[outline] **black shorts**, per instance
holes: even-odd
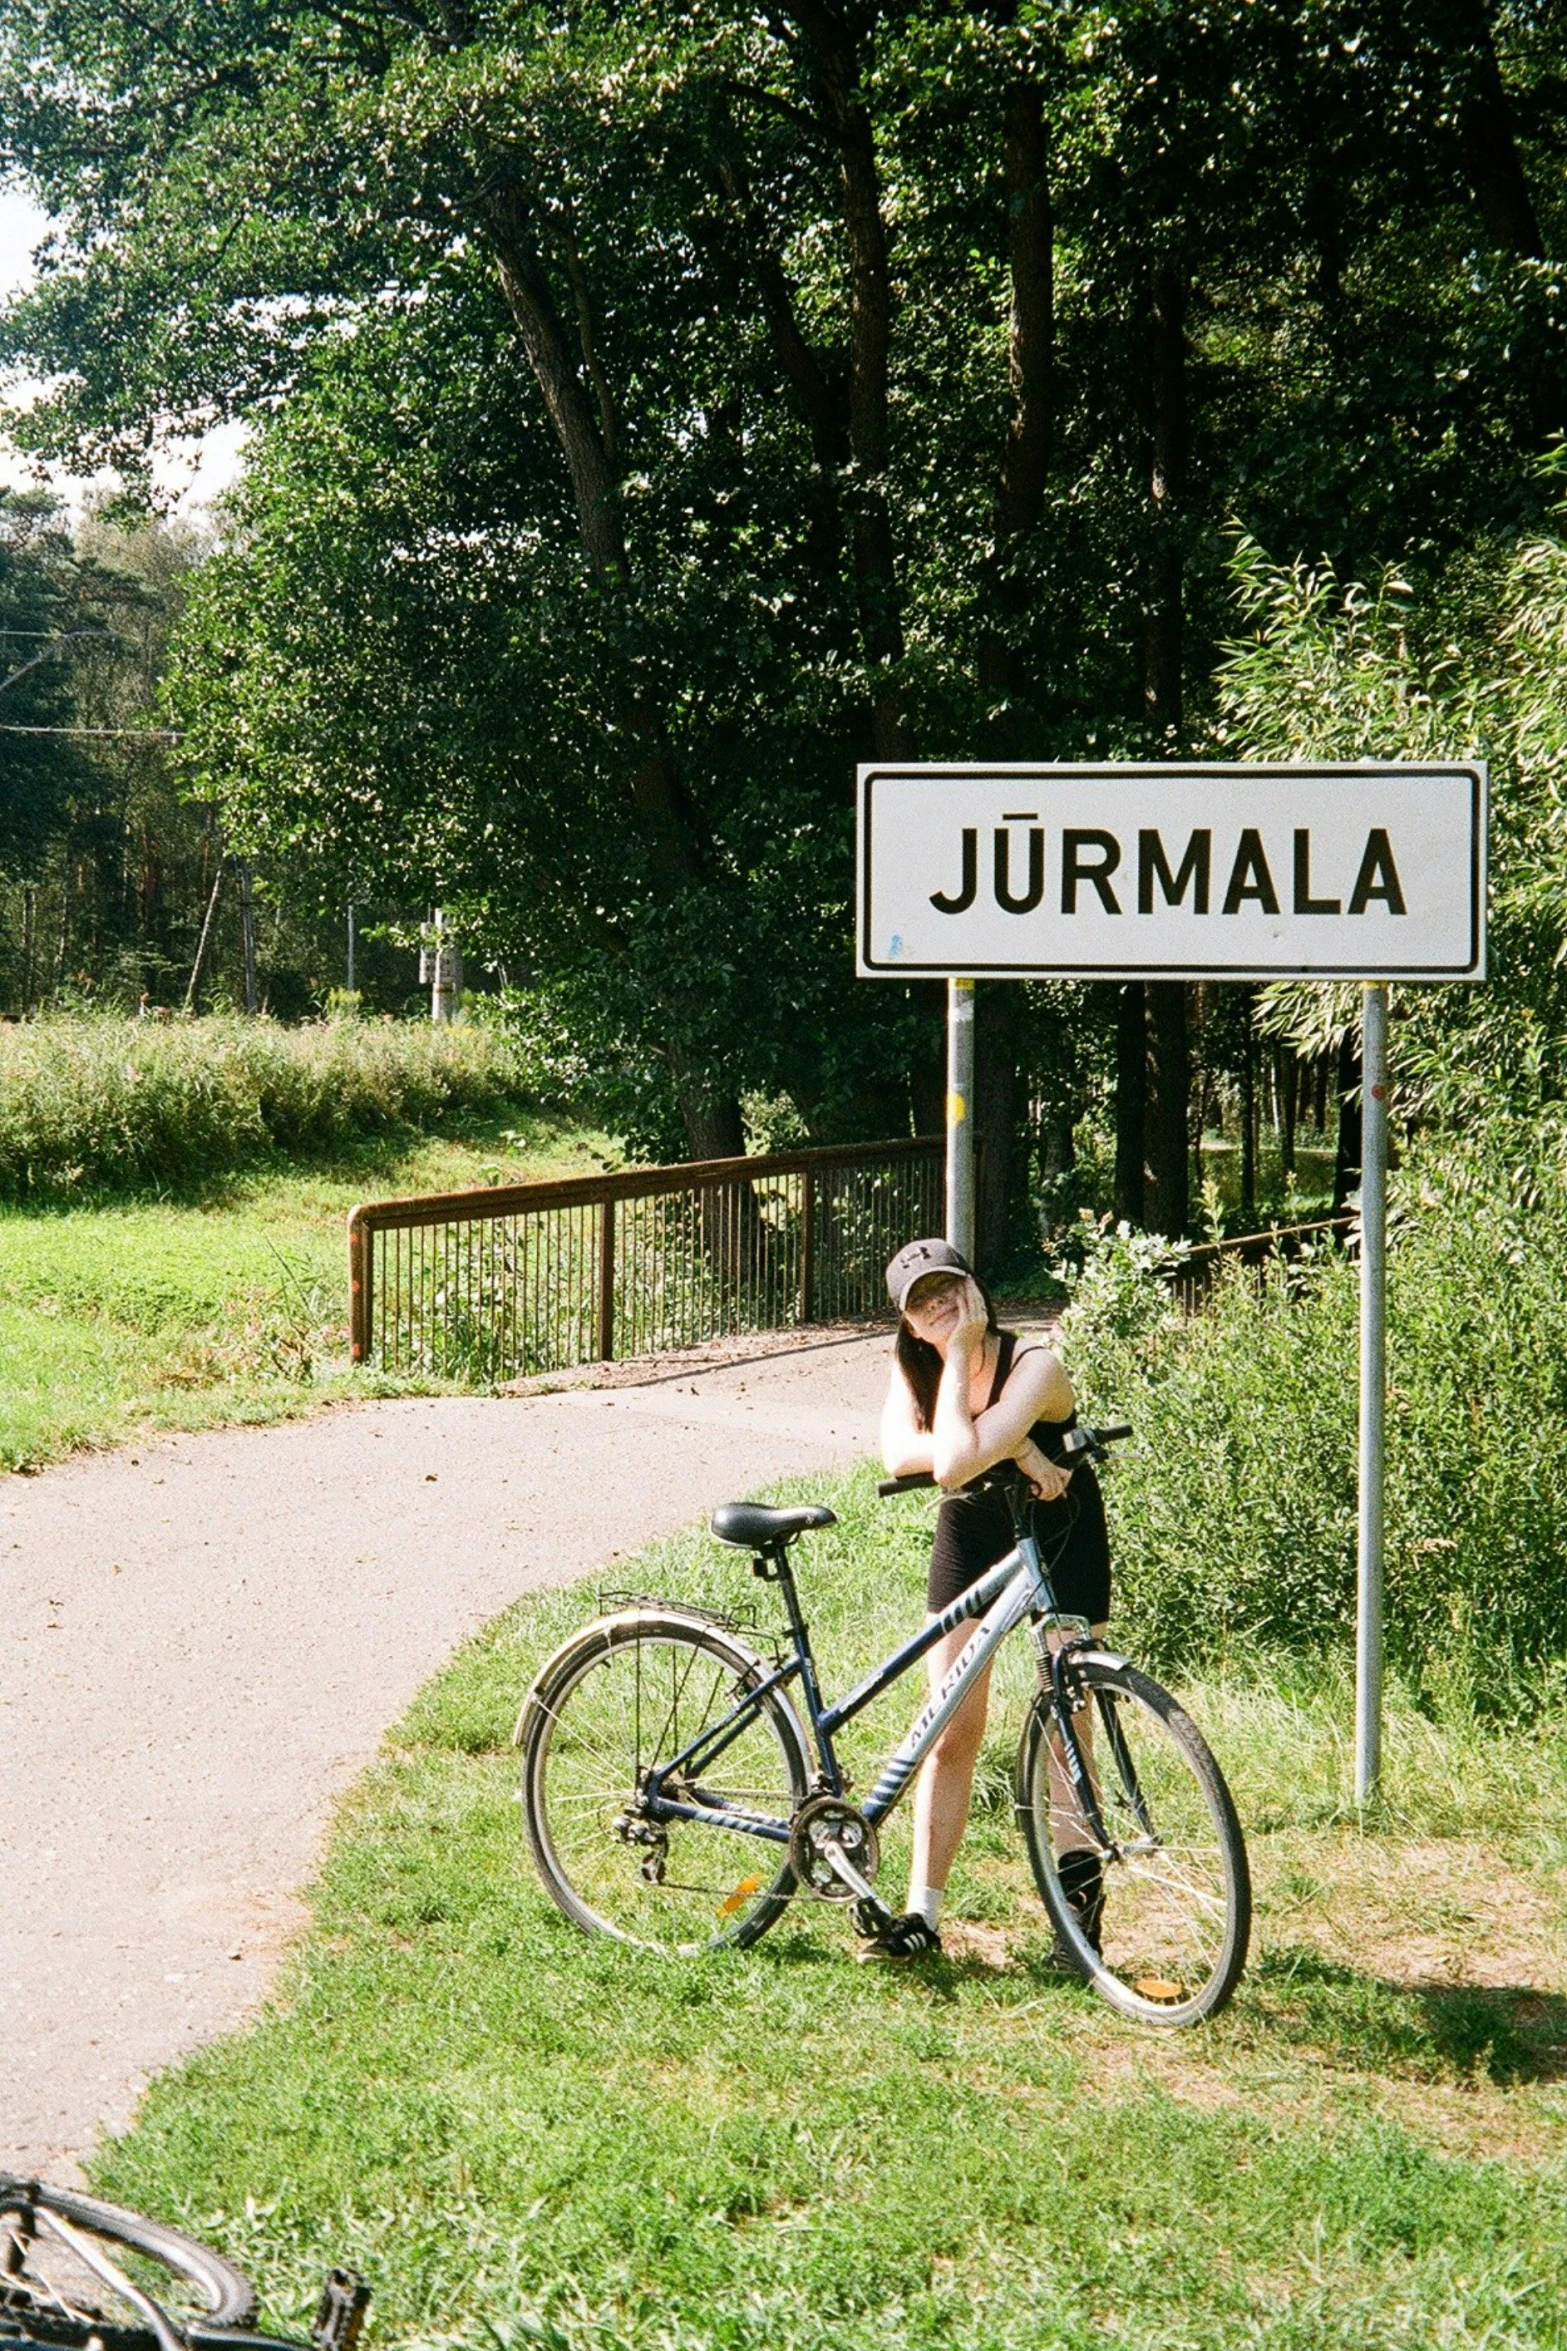
[[[1069,1491],[1059,1502],[1033,1504],[1033,1531],[1040,1545],[1042,1562],[1062,1611],[1083,1616],[1094,1626],[1108,1621],[1111,1593],[1109,1547],[1101,1489],[1091,1467],[1085,1463],[1074,1470]],[[1010,1508],[1000,1494],[983,1486],[948,1496],[940,1506],[928,1578],[928,1609],[938,1615],[1013,1548],[1014,1536]]]

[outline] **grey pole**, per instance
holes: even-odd
[[[974,1154],[972,1112],[974,1065],[974,981],[955,977],[948,981],[946,1132],[946,1239],[972,1263],[974,1242]]]
[[[349,994],[356,992],[356,925],[354,904],[350,899],[347,909],[346,989]]]
[[[1356,1803],[1364,1807],[1376,1794],[1381,1768],[1383,1629],[1387,1093],[1388,990],[1384,983],[1371,983],[1363,990],[1362,1071],[1359,1526],[1358,1530],[1355,1787]]]

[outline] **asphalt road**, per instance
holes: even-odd
[[[335,1800],[373,1755],[383,1733],[454,1646],[523,1592],[579,1576],[775,1478],[872,1452],[889,1342],[879,1335],[820,1344],[712,1370],[664,1371],[646,1383],[541,1396],[376,1403],[280,1427],[166,1439],[0,1483],[0,1747],[6,1845],[0,1940],[0,2167],[66,2177],[101,2129],[123,2128],[149,2075],[244,2018],[264,1992]]]

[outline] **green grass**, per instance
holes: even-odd
[[[207,2228],[257,2272],[275,2319],[300,2327],[326,2261],[349,2257],[374,2279],[382,2342],[671,2351],[870,2351],[870,2346],[1298,2347],[1559,2345],[1567,2341],[1567,2000],[1563,1999],[1567,1778],[1559,1721],[1480,1741],[1391,1708],[1386,1809],[1364,1837],[1346,1808],[1348,1692],[1333,1670],[1235,1679],[1191,1694],[1231,1774],[1250,1834],[1261,1909],[1255,1962],[1229,2013],[1197,2034],[1165,2038],[1125,2025],[1044,1966],[1045,1938],[1005,1801],[1007,1759],[1029,1676],[1025,1644],[1008,1651],[956,1900],[953,1956],[901,1974],[853,1966],[841,1917],[801,1903],[753,1952],[675,1966],[578,1936],[545,1902],[522,1856],[510,1727],[536,1663],[595,1603],[583,1589],[529,1600],[468,1646],[421,1696],[342,1815],[313,1896],[313,1920],[264,2015],[153,2086],[134,2131],[102,2151],[94,2173],[103,2190]],[[878,1506],[867,1475],[792,1489],[831,1499],[842,1524],[804,1548],[803,1587],[831,1686],[918,1619],[928,1521],[919,1505]],[[615,1583],[772,1611],[741,1562],[695,1534],[616,1567]],[[860,1772],[905,1713],[907,1694],[883,1700],[850,1755]]]
[[[553,1115],[515,1108],[459,1118],[446,1139],[404,1133],[350,1144],[310,1169],[272,1169],[216,1180],[188,1198],[120,1201],[40,1210],[0,1206],[0,1468],[31,1467],[77,1447],[119,1441],[141,1430],[284,1417],[340,1394],[388,1391],[388,1381],[347,1371],[346,1214],[362,1198],[542,1177],[601,1164],[609,1144]]]

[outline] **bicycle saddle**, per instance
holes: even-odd
[[[782,1509],[741,1502],[722,1505],[713,1514],[709,1525],[717,1540],[738,1548],[762,1550],[776,1544],[791,1542],[805,1530],[836,1524],[835,1513],[825,1506],[813,1505]]]

